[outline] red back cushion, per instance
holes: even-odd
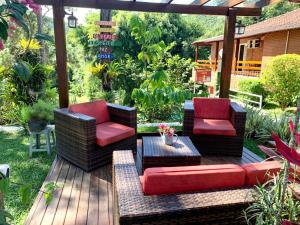
[[[253,163],[242,165],[242,167],[246,173],[246,185],[253,185],[262,184],[273,178],[273,175],[275,175],[279,172],[281,168],[281,164],[277,161],[265,161],[267,162]]]
[[[245,181],[245,171],[240,167],[236,165],[230,164],[224,165],[202,165],[196,166],[176,167],[172,167],[150,168],[145,170],[143,178],[141,179],[142,183],[143,190],[146,195],[156,195],[176,193],[190,192],[213,189],[231,188],[243,186]]]
[[[108,109],[106,102],[107,101],[101,100],[96,100],[96,101],[84,103],[77,104],[71,105],[69,107],[69,111],[72,112],[80,113],[89,116],[94,117],[96,120],[96,124],[99,124],[110,121],[110,119]]]
[[[211,119],[228,120],[230,117],[230,101],[229,99],[221,98],[193,98],[194,109],[194,113],[196,118],[207,119]]]

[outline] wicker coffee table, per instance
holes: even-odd
[[[201,162],[201,155],[195,147],[192,142],[188,136],[181,136],[176,143],[172,146],[165,145],[162,141],[161,137],[143,137],[143,154],[142,158],[143,164],[143,170],[152,167],[163,167],[182,166],[199,165]]]

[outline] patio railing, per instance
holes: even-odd
[[[232,74],[237,75],[246,76],[257,77],[260,75],[261,71],[262,61],[237,61],[237,63],[233,62],[232,73]],[[197,68],[206,69],[210,70],[215,71],[217,70],[218,62],[220,62],[220,60],[198,60],[196,64],[196,66]]]

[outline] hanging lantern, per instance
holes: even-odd
[[[77,26],[77,21],[78,19],[73,15],[73,11],[71,14],[67,14],[71,16],[68,16],[68,27],[71,28],[76,28]]]
[[[235,27],[235,34],[240,35],[244,34],[245,32],[245,25],[243,25],[241,21],[237,21],[239,22],[236,22]]]

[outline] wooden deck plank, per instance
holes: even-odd
[[[88,213],[88,209],[89,203],[88,205],[89,195],[90,184],[91,174],[89,173],[84,173],[81,190],[79,203],[77,215],[75,215],[76,217],[76,225],[85,225],[87,221]]]
[[[89,202],[88,212],[87,225],[94,225],[98,224],[99,204],[99,180],[97,174],[98,176],[98,171],[94,171],[91,175],[90,184]]]
[[[44,198],[41,198],[40,202],[39,200],[39,204],[30,223],[30,225],[37,225],[42,224],[43,219],[49,206],[46,205],[46,202]],[[64,167],[67,167],[68,170],[69,166],[69,165],[63,162],[62,161],[62,166],[60,170],[58,172],[58,177],[56,181],[56,183],[61,179],[61,175],[63,170],[64,170]],[[55,199],[54,197],[53,199]]]
[[[96,170],[91,173],[87,173],[72,165],[68,162],[58,157],[56,162],[55,160],[43,185],[50,181],[56,182],[60,187],[55,191],[53,200],[47,208],[41,194],[38,195],[29,214],[25,224],[28,225],[34,224],[38,225],[43,224],[71,225],[75,224],[80,225],[94,224],[105,225],[113,225],[113,212],[112,175],[112,169],[111,165],[104,166]],[[226,163],[243,164],[251,162],[258,162],[264,160],[245,148],[242,157],[227,157],[203,156],[201,164],[205,165],[210,164],[219,164]],[[138,141],[136,160],[137,169],[141,170],[142,152],[142,141]]]
[[[112,167],[113,166],[109,165],[107,167],[107,177],[108,175],[107,179],[108,183],[107,181],[108,198],[108,211],[109,221],[109,225],[113,225],[113,196],[112,189],[113,191],[112,182]]]
[[[71,165],[69,169],[67,177],[65,181],[64,188],[63,188],[59,203],[57,208],[56,211],[60,213],[56,213],[52,224],[55,225],[57,225],[64,224],[65,218],[68,208],[69,203],[75,175],[76,171],[76,167],[72,165]]]
[[[76,217],[79,203],[81,187],[83,178],[83,170],[77,168],[74,182],[70,198],[69,206],[67,211],[65,220],[64,225],[74,225],[76,222]]]
[[[37,223],[38,224],[46,225],[51,224],[52,224],[54,218],[56,214],[56,210],[59,203],[62,191],[65,184],[65,180],[66,180],[70,165],[68,162],[64,161],[63,162],[63,166],[60,173],[56,183],[58,187],[54,192],[52,201],[50,203],[46,208],[46,211],[43,218],[41,222]]]
[[[109,225],[109,203],[107,177],[108,177],[107,173],[108,173],[107,167],[103,167],[105,168],[101,170],[99,170],[99,211],[99,217],[98,224],[101,225]]]
[[[56,157],[51,166],[48,174],[40,190],[42,190],[43,190],[45,185],[50,182],[56,182],[57,179],[61,168],[62,166],[62,161]],[[27,225],[29,225],[30,224],[32,219],[35,214],[35,212],[39,205],[39,203],[43,197],[43,193],[44,192],[40,191],[39,192],[32,206],[30,211],[24,224]]]

